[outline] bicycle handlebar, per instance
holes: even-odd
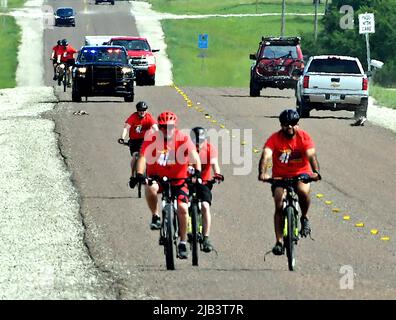
[[[271,178],[265,180],[263,181],[272,184],[276,182],[276,181],[280,181],[292,184],[297,182],[300,181],[304,183],[308,183],[316,181],[317,180],[313,180],[312,177],[306,174],[303,174],[298,176],[290,178],[277,177]]]
[[[120,137],[117,141],[118,143],[126,146],[129,146],[128,142],[125,142],[125,140],[121,138]]]

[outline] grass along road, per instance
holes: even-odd
[[[228,1],[219,0],[215,1],[211,0],[170,0],[166,1],[160,0],[148,0],[152,5],[152,9],[156,11],[178,14],[236,14],[269,13],[280,13],[282,9],[282,2],[278,0],[262,0],[258,1],[252,0],[226,0]],[[286,12],[297,13],[314,13],[314,7],[311,0],[287,0]],[[324,4],[320,4],[319,9],[319,13],[324,13]]]

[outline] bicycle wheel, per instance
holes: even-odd
[[[192,203],[190,209],[191,221],[192,239],[192,265],[194,266],[198,266],[198,231],[199,233],[198,226],[198,210],[199,212],[198,204],[194,203]]]
[[[295,256],[294,235],[295,226],[296,222],[294,218],[294,208],[290,206],[285,208],[285,224],[287,224],[286,228],[287,234],[284,238],[284,244],[286,248],[286,252],[288,260],[288,266],[290,271],[294,271],[295,267],[296,260]]]
[[[64,73],[63,80],[63,88],[64,92],[66,92],[67,84],[67,73]]]
[[[165,238],[164,249],[165,254],[166,258],[166,264],[167,270],[173,270],[175,269],[174,264],[174,250],[173,243],[174,233],[175,231],[173,222],[174,216],[174,212],[173,207],[171,204],[167,204],[164,208],[164,233]]]
[[[142,197],[142,193],[141,188],[142,190],[142,185],[139,181],[138,186],[138,198],[141,198]]]

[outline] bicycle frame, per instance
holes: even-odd
[[[295,249],[294,247],[297,243],[299,239],[298,219],[300,211],[298,196],[294,188],[294,184],[300,181],[307,183],[313,180],[303,175],[296,177],[292,178],[274,179],[268,179],[268,182],[272,184],[276,181],[281,181],[285,184],[284,189],[285,195],[283,201],[283,209],[282,211],[284,219],[283,236],[283,246],[286,250],[288,261],[288,266],[290,271],[295,270],[296,258]]]

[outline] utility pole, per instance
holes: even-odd
[[[282,0],[282,14],[281,31],[281,37],[284,37],[285,29],[285,17],[286,5],[285,1],[287,0]]]
[[[318,10],[319,0],[315,0],[315,11],[314,28],[314,38],[315,42],[317,41],[318,29]]]

